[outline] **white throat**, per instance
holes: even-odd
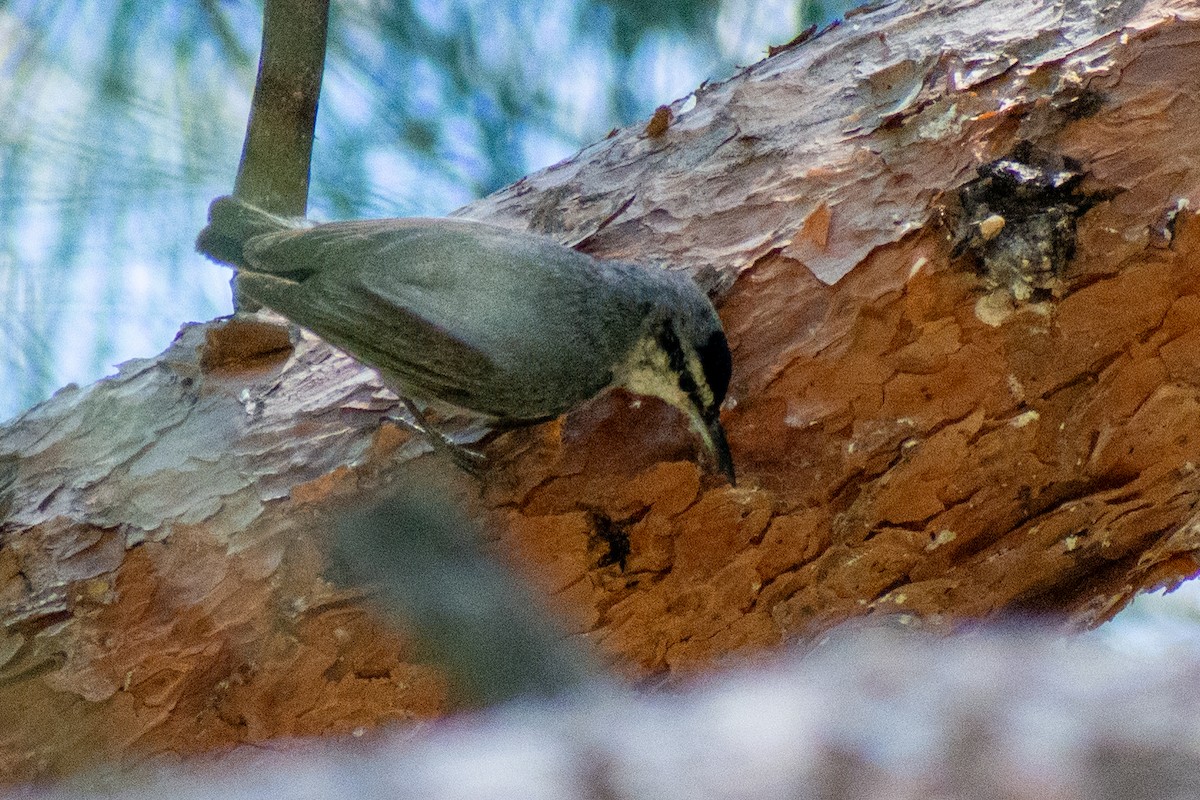
[[[679,377],[671,368],[668,356],[653,336],[643,336],[633,347],[624,361],[616,367],[614,384],[622,386],[632,392],[641,395],[656,397],[683,411],[694,425],[699,423],[698,412],[688,395],[680,388]],[[701,374],[696,355],[685,350],[685,366],[693,376]],[[711,401],[711,391],[701,380],[698,384],[702,399]]]

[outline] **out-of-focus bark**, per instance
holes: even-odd
[[[389,733],[372,742],[308,742],[285,753],[253,747],[178,767],[85,777],[76,784],[86,791],[30,793],[27,800],[84,800],[95,784],[121,788],[119,800],[150,798],[256,800],[292,797],[472,800],[501,797],[723,800],[1002,798],[1009,800],[1163,800],[1196,796],[1200,789],[1200,757],[1195,744],[1196,719],[1200,718],[1200,655],[1194,642],[1177,643],[1168,659],[1124,656],[1094,642],[1064,643],[1045,634],[978,632],[970,636],[938,639],[878,630],[851,636],[839,635],[811,658],[782,658],[755,669],[738,669],[668,697],[633,697],[602,693],[551,703],[516,704],[446,726]]]
[[[736,490],[699,473],[685,422],[660,404],[609,394],[558,423],[507,434],[488,449],[497,466],[480,482],[457,476],[454,491],[494,534],[494,553],[514,563],[587,642],[624,675],[682,674],[819,633],[851,617],[882,611],[933,624],[1026,609],[1061,612],[1074,628],[1103,622],[1140,590],[1179,581],[1197,570],[1200,485],[1200,225],[1185,208],[1200,184],[1200,148],[1191,132],[1200,113],[1200,11],[1184,0],[1110,2],[948,1],[896,4],[863,14],[673,105],[665,130],[635,126],[463,210],[463,215],[546,232],[598,255],[672,263],[714,288],[735,355],[734,379],[724,417],[740,476]],[[291,337],[263,323],[217,321],[187,327],[171,348],[89,388],[69,387],[0,430],[0,451],[20,454],[0,547],[0,771],[12,778],[69,773],[98,759],[200,751],[283,736],[344,733],[443,710],[442,680],[359,606],[320,578],[331,513],[419,473],[453,470],[382,418],[394,405],[373,374],[308,336]],[[957,199],[980,166],[1012,154],[1024,140],[1080,176],[1073,255],[1027,282],[982,276],[950,240],[951,229],[983,243],[1005,240],[1029,205],[974,220]]]

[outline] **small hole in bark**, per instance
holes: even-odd
[[[625,570],[628,557],[632,551],[628,533],[628,528],[642,519],[649,510],[644,509],[638,513],[624,520],[615,520],[602,512],[594,511],[589,515],[593,532],[590,538],[589,546],[603,546],[605,550],[597,561],[597,566],[601,568],[617,565],[622,572]]]
[[[953,219],[953,255],[968,255],[976,272],[984,277],[988,290],[1006,287],[1017,302],[1045,302],[1063,293],[1062,277],[1075,251],[1077,221],[1094,205],[1115,195],[1113,191],[1083,192],[1080,187],[1086,175],[1079,161],[1041,149],[1022,141],[1009,155],[978,167],[978,177],[964,185],[958,192],[959,211],[948,213]]]
[[[1107,101],[1106,95],[1098,91],[1089,89],[1083,91],[1060,106],[1060,110],[1068,119],[1075,120],[1084,119],[1095,115],[1101,110]]]

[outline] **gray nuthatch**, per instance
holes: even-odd
[[[404,218],[319,224],[275,216],[232,197],[218,197],[209,208],[209,223],[197,240],[197,250],[215,260],[236,267],[239,290],[380,371],[427,433],[438,436],[411,401],[440,402],[481,414],[503,425],[526,425],[553,419],[609,387],[622,386],[635,393],[660,398],[685,413],[718,468],[733,484],[734,470],[719,412],[731,375],[731,356],[721,323],[706,295],[687,276],[624,262],[599,260],[542,236],[463,219]]]

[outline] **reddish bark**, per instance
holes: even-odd
[[[495,533],[495,552],[515,564],[623,675],[705,670],[729,656],[812,636],[856,615],[895,611],[914,621],[947,622],[1027,609],[1061,612],[1076,629],[1103,622],[1139,591],[1185,579],[1197,570],[1200,440],[1200,226],[1179,202],[1197,196],[1200,152],[1190,132],[1200,114],[1200,12],[1183,0],[1129,0],[1105,7],[1004,1],[890,5],[794,46],[671,108],[669,127],[652,137],[642,122],[461,212],[554,235],[600,255],[677,263],[717,290],[736,365],[725,421],[741,479],[736,490],[699,473],[684,422],[660,404],[613,393],[555,424],[507,434],[488,449],[496,464],[481,486],[459,476],[456,492]],[[0,551],[0,767],[11,778],[68,773],[97,759],[194,752],[279,736],[336,733],[439,712],[445,691],[433,670],[409,662],[405,645],[319,576],[330,514],[416,472],[452,470],[380,417],[394,405],[371,373],[306,335],[284,350],[272,335],[239,353],[223,320],[187,327],[167,352],[86,389],[70,387],[0,430],[0,449],[22,456]],[[1074,256],[1026,299],[1018,287],[979,276],[949,242],[958,189],[1023,141],[1078,161],[1094,206],[1080,219]],[[610,562],[598,522],[630,539],[625,567]]]

